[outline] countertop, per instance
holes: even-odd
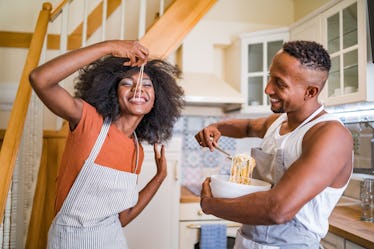
[[[187,203],[196,202],[200,202],[200,196],[196,195],[187,188],[188,187],[182,186],[181,189],[180,199],[180,203]]]
[[[360,220],[361,212],[360,204],[359,200],[343,196],[333,211],[329,219],[329,230],[330,232],[347,239],[366,248],[374,248],[374,223],[370,222],[365,222]]]
[[[374,223],[360,221],[360,214],[361,216],[359,201],[355,199],[343,196],[333,211],[329,219],[329,232],[333,233],[337,235],[353,242],[366,248],[374,248]],[[200,197],[191,192],[190,190],[185,187],[181,187],[181,196],[180,201],[181,203],[200,202]]]

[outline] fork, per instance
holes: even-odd
[[[219,144],[215,144],[214,146],[217,150],[226,155],[228,159],[232,160],[232,155],[226,151],[224,150],[219,146],[217,145]]]
[[[220,147],[217,143],[213,141],[213,137],[208,138],[210,139],[211,142],[212,140],[213,145],[217,150],[226,155],[228,159],[232,160],[232,155]]]

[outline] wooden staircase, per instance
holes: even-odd
[[[218,0],[174,0],[167,9],[164,15],[154,22],[154,23],[140,40],[142,44],[150,50],[152,57],[164,58],[174,51],[181,43],[184,38],[199,21]],[[0,31],[0,47],[25,48],[29,48],[32,37],[32,33],[20,32]],[[103,5],[101,2],[88,16],[87,38],[91,37],[94,33],[102,25],[102,18],[101,13],[103,10]],[[83,24],[81,24],[69,34],[67,50],[77,49],[82,46],[82,42]],[[48,34],[47,41],[47,48],[53,50],[60,49],[60,35],[52,34]],[[121,4],[121,0],[108,0],[107,15],[108,19]],[[62,6],[58,6],[53,12],[59,12]],[[66,0],[62,2],[68,2]]]
[[[0,154],[0,220],[3,220],[4,211],[13,173],[16,157],[18,151],[29,102],[31,89],[28,79],[28,74],[38,64],[45,36],[47,35],[47,49],[59,49],[61,36],[48,34],[46,30],[49,22],[58,16],[62,7],[70,1],[65,0],[54,10],[50,4],[44,2],[34,34],[6,32],[0,32],[0,47],[27,47],[29,50],[19,87],[5,134],[1,134],[4,139],[2,143]],[[37,184],[33,202],[33,206],[25,248],[31,249],[38,248],[46,248],[47,232],[54,215],[55,180],[68,129],[66,125],[59,131],[44,131],[43,149]],[[181,45],[183,39],[213,5],[218,0],[175,0],[147,31],[144,36],[140,38],[140,42],[148,48],[152,57],[159,58],[166,58]],[[99,17],[104,5],[101,2],[88,16],[87,37],[91,36],[101,25],[103,20]],[[82,41],[83,27],[81,23],[68,37],[67,46],[68,50],[81,47]],[[107,0],[107,17],[109,17],[120,4],[122,0]]]

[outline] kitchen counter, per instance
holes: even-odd
[[[361,221],[360,219],[361,213],[360,204],[359,200],[343,196],[333,211],[329,219],[329,232],[333,233],[348,240],[349,240],[366,248],[374,248],[374,223]]]
[[[181,189],[180,199],[180,203],[187,203],[196,202],[200,202],[200,197],[192,192],[186,187],[182,186]]]
[[[360,217],[361,213],[360,209],[359,200],[343,196],[333,211],[329,219],[329,225],[330,223],[329,232],[330,232],[353,242],[366,248],[374,248],[374,223],[360,221]],[[196,195],[185,187],[181,187],[181,196],[180,201],[181,203],[200,202],[200,197]]]

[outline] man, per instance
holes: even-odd
[[[243,224],[236,237],[235,248],[288,248],[302,249],[319,248],[320,239],[324,237],[328,230],[328,218],[347,185],[352,172],[352,138],[350,133],[338,119],[325,112],[322,105],[318,101],[318,96],[326,82],[331,65],[329,55],[323,47],[315,42],[303,41],[292,41],[284,44],[282,49],[274,56],[270,69],[269,80],[264,92],[269,96],[271,110],[276,113],[264,118],[228,120],[209,125],[194,136],[201,146],[209,147],[212,152],[221,135],[235,138],[250,137],[263,137],[261,148],[254,148],[251,153],[257,164],[253,177],[273,183],[273,187],[269,191],[259,192],[232,199],[213,198],[210,188],[210,177],[204,181],[201,196],[201,207],[204,212],[229,220],[235,221]]]

